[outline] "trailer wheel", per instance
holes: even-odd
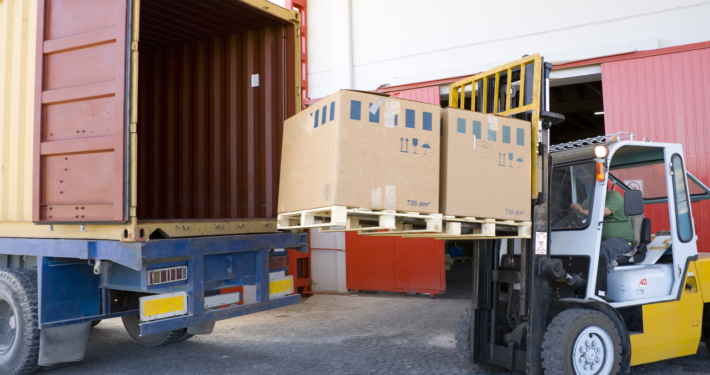
[[[548,327],[543,339],[542,350],[542,365],[547,375],[564,375],[568,374],[587,375],[599,375],[616,374],[620,371],[621,349],[619,333],[610,319],[604,314],[598,311],[585,309],[570,309],[562,312],[554,318]]]
[[[38,368],[40,332],[38,325],[37,290],[37,281],[36,272],[24,269],[8,269],[0,271],[0,375],[21,375],[34,373]]]
[[[150,347],[155,347],[167,345],[185,340],[193,336],[185,337],[187,335],[187,328],[179,329],[141,337],[139,324],[140,322],[138,315],[123,316],[122,318],[124,326],[131,337],[140,345]]]
[[[471,309],[467,307],[461,315],[457,327],[455,338],[457,351],[459,356],[468,367],[471,370],[478,373],[497,374],[505,372],[505,368],[485,363],[474,363],[470,361],[470,348],[471,318]]]
[[[185,328],[183,334],[174,342],[182,342],[187,340],[195,336],[196,335],[187,333],[187,328]]]

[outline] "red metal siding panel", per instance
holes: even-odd
[[[639,139],[647,137],[652,141],[682,143],[684,150],[687,169],[706,184],[710,181],[710,131],[707,126],[710,120],[710,48],[695,50],[602,64],[602,76],[606,133],[630,131]],[[710,252],[710,202],[705,201],[691,205],[698,239],[699,251]],[[653,205],[646,209],[647,216],[651,217],[653,230],[669,229],[667,205]]]
[[[431,86],[427,87],[421,88],[396,92],[391,93],[391,96],[400,98],[410,100],[433,104],[440,105],[440,90],[438,86]]]
[[[126,23],[127,5],[125,0],[45,0],[38,3],[37,75],[35,109],[35,150],[33,200],[33,221],[124,221],[124,154],[125,118],[124,111]]]
[[[406,239],[395,237],[381,237],[363,236],[353,232],[346,232],[346,285],[348,289],[406,292],[444,293],[446,289],[445,283],[444,242],[431,239]]]
[[[363,236],[353,232],[346,232],[346,285],[347,289],[364,290],[394,291],[396,287],[395,280],[395,258],[394,237],[381,237]]]
[[[395,283],[397,290],[420,291],[442,293],[446,291],[445,278],[445,260],[444,247],[445,241],[439,241],[431,239],[408,239],[396,237],[395,240]]]
[[[272,26],[264,28],[165,47],[146,48],[140,53],[139,110],[139,163],[138,220],[272,218],[276,216],[275,202],[277,197],[283,121],[293,114],[295,98],[293,73],[294,65],[287,46],[292,43],[293,27]],[[259,73],[259,86],[252,87],[251,76]]]

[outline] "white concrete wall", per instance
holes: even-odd
[[[311,260],[311,290],[319,292],[337,292],[344,293],[348,292],[346,285],[345,250],[345,233],[322,233],[313,228],[310,232]]]
[[[540,53],[550,62],[559,63],[610,55],[701,42],[710,40],[710,3],[706,0],[610,0],[584,1],[546,0],[540,1],[422,0],[308,0],[309,98],[322,98],[341,88],[372,90],[382,85],[397,85],[472,74],[518,58],[525,54]]]

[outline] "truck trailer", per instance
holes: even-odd
[[[293,277],[286,274],[289,249],[308,251],[306,234],[278,232],[275,224],[283,121],[301,109],[300,14],[261,0],[213,0],[190,2],[123,0],[20,0],[0,2],[0,24],[10,33],[0,36],[0,112],[2,128],[2,173],[0,203],[0,369],[7,374],[30,374],[39,368],[83,359],[90,327],[102,319],[121,317],[129,334],[141,345],[158,346],[213,332],[215,321],[298,303],[301,296],[293,294]]]

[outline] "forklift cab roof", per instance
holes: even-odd
[[[663,162],[666,143],[642,141],[633,141],[633,133],[619,133],[592,138],[551,146],[550,151],[554,164],[565,164],[583,161],[598,161],[608,160],[607,169],[611,170],[608,176],[610,180],[626,191],[632,189],[614,176],[613,170],[641,166]],[[689,172],[686,169],[686,175],[688,179],[690,197],[692,202],[696,202],[710,198],[710,189]],[[608,152],[606,158],[597,158],[594,148],[600,145],[606,146]],[[644,204],[665,203],[669,199],[663,198],[644,199]]]

